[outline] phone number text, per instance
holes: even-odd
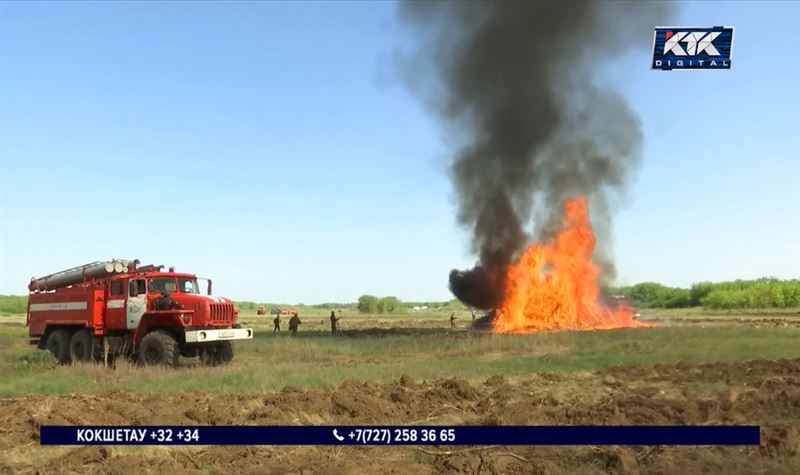
[[[452,443],[456,441],[456,436],[455,429],[412,429],[353,429],[348,435],[351,440],[363,444],[407,444],[415,442],[432,443]]]

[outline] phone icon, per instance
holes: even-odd
[[[339,436],[335,427],[332,432],[333,432],[333,436],[339,441],[343,441],[345,439],[343,436]]]

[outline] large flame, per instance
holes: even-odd
[[[595,239],[589,220],[586,197],[577,197],[567,201],[561,230],[548,244],[532,244],[516,263],[507,268],[507,286],[503,303],[497,310],[492,326],[495,331],[521,333],[545,330],[572,329],[604,329],[650,325],[634,319],[633,309],[625,305],[610,307],[600,302],[597,281],[600,269],[592,262]]]

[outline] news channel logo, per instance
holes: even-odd
[[[731,66],[731,58],[734,27],[729,27],[717,26],[713,27],[655,27],[652,69],[659,70],[729,70]]]

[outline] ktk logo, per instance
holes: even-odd
[[[713,42],[721,33],[719,32],[687,32],[683,31],[678,33],[665,32],[665,37],[666,41],[664,46],[663,55],[670,53],[679,56],[695,56],[700,53],[704,52],[711,56],[720,56],[720,52],[714,47]],[[681,47],[680,43],[686,43],[686,50]]]
[[[733,37],[733,27],[655,27],[652,69],[667,70],[730,69]]]

